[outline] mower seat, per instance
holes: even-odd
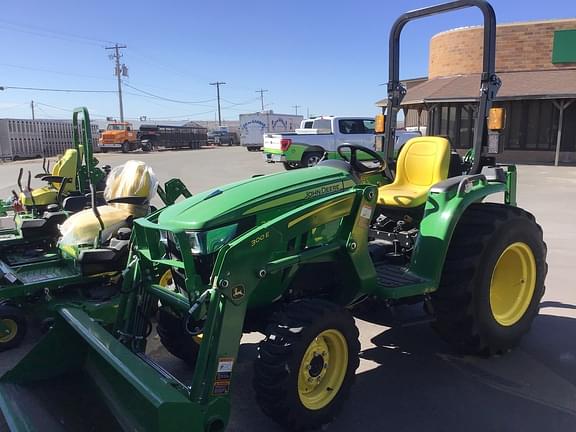
[[[65,185],[63,191],[65,195],[76,189],[76,178],[78,158],[78,153],[76,149],[68,149],[60,159],[55,164],[50,175],[46,175],[42,179],[52,180],[56,178],[68,178],[72,180]],[[61,186],[61,182],[52,181],[48,185],[28,191],[21,192],[19,198],[20,202],[25,206],[30,207],[34,205],[41,207],[56,203],[59,190]]]
[[[398,157],[396,168],[396,175],[393,183],[380,187],[378,191],[378,205],[408,208],[415,208],[423,205],[426,201],[429,190],[435,184],[447,178],[450,159],[450,144],[446,138],[429,136],[411,138],[403,146]]]
[[[104,226],[99,240],[103,243],[108,242],[120,228],[130,226],[133,219],[146,215],[149,211],[149,203],[155,192],[158,184],[153,171],[145,163],[137,161],[128,161],[123,165],[112,170],[108,178],[104,196],[108,204],[96,207]],[[59,243],[62,249],[70,254],[75,246],[93,244],[101,229],[98,219],[94,213],[93,209],[89,208],[81,211],[71,216],[61,225],[60,229],[62,236]]]

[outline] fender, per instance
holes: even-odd
[[[424,217],[420,226],[420,234],[417,239],[410,266],[413,271],[422,277],[432,281],[435,291],[438,287],[445,260],[454,230],[462,215],[471,204],[481,202],[488,196],[502,192],[507,192],[507,184],[497,182],[487,182],[485,175],[472,175],[455,177],[439,183],[431,189],[425,206]]]

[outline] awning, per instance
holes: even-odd
[[[510,72],[497,73],[502,81],[502,86],[498,92],[496,100],[502,101],[506,100],[529,99],[568,99],[576,98],[576,69],[563,69],[557,70]],[[473,102],[477,100],[479,94],[480,78],[478,74],[437,78],[426,81],[421,84],[408,88],[407,93],[402,102],[403,106],[453,102]],[[382,107],[387,105],[387,99],[382,99],[375,104]]]

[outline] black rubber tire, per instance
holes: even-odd
[[[5,304],[0,306],[0,320],[8,319],[16,323],[16,333],[8,342],[0,342],[0,352],[19,346],[27,333],[27,321],[23,311],[19,308],[15,306]]]
[[[288,170],[292,170],[300,168],[300,164],[297,162],[282,162],[285,169]]]
[[[517,345],[522,337],[529,329],[538,312],[540,302],[545,290],[544,284],[547,271],[546,255],[547,249],[544,241],[541,227],[537,224],[533,215],[519,208],[501,204],[487,203],[477,203],[472,205],[465,211],[457,225],[449,247],[438,291],[432,297],[435,314],[437,319],[433,326],[445,340],[451,344],[460,352],[468,354],[489,355],[503,353]],[[536,266],[536,281],[533,296],[525,313],[515,324],[505,326],[497,322],[493,315],[490,303],[490,284],[494,268],[503,251],[514,242],[522,242],[528,245],[534,255]]]
[[[122,144],[121,149],[122,153],[128,153],[130,150],[130,143],[128,141],[124,141]]]
[[[266,337],[258,346],[258,356],[254,365],[254,378],[253,383],[257,401],[264,413],[289,430],[304,430],[317,428],[329,422],[339,413],[341,405],[347,397],[351,386],[355,378],[355,372],[359,364],[359,356],[360,344],[358,338],[359,334],[352,315],[342,307],[326,301],[314,299],[307,299],[288,304],[281,312],[276,313],[266,331]],[[307,348],[317,335],[328,329],[338,329],[346,340],[348,351],[348,364],[344,379],[336,396],[322,409],[312,410],[304,406],[298,394],[298,375],[302,358]]]
[[[320,152],[308,152],[303,155],[301,162],[301,167],[312,167],[316,165],[320,160],[322,157],[322,153]]]
[[[198,356],[200,345],[194,341],[193,336],[188,333],[184,327],[184,321],[162,308],[159,308],[158,315],[157,332],[160,338],[162,344],[170,354],[182,360],[190,367],[194,367]]]

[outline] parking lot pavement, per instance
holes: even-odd
[[[388,327],[385,314],[375,309],[357,319],[362,345],[362,359],[350,397],[338,418],[324,429],[332,431],[418,431],[569,431],[576,430],[576,286],[573,272],[576,258],[576,167],[520,166],[518,201],[520,206],[532,212],[542,226],[548,247],[549,272],[540,315],[518,349],[501,357],[486,359],[458,356],[443,343],[426,324],[407,327]],[[253,175],[282,171],[282,166],[264,164],[261,153],[250,153],[239,147],[187,151],[98,155],[102,162],[114,166],[128,159],[140,159],[151,164],[162,182],[172,177],[181,177],[193,193]],[[232,415],[228,431],[281,431],[257,407],[251,386],[252,365],[260,335],[248,334],[243,337],[234,381]],[[13,186],[20,165],[35,172],[42,166],[39,161],[0,164],[0,196],[6,196]],[[0,354],[0,372],[8,370],[32,346],[39,334],[32,333],[22,348]],[[155,339],[150,348],[166,367],[186,373],[184,363],[166,354]],[[407,315],[420,313],[411,309],[405,309]]]

